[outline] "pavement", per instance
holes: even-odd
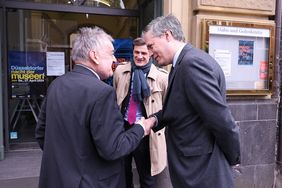
[[[0,161],[0,188],[37,188],[38,184],[40,168],[42,154],[42,150],[36,147],[32,147],[29,149],[21,149],[11,150],[5,153],[5,157],[4,160]],[[167,169],[157,176],[156,181],[156,188],[172,188],[172,187]],[[138,175],[135,165],[133,161],[134,187],[139,188],[139,184]]]
[[[42,151],[39,149],[32,149],[28,150],[19,150],[7,152],[6,151],[4,160],[0,161],[0,187],[3,188],[37,188],[40,169],[41,158],[42,156]]]

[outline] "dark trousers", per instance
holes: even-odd
[[[139,145],[132,153],[125,157],[125,168],[126,184],[126,188],[132,188],[134,187],[133,183],[132,162],[132,158],[135,158],[134,159],[139,176],[140,188],[153,188],[155,183],[155,179],[151,174],[150,156],[149,149],[149,136],[145,136],[141,141]],[[126,122],[125,128],[127,129],[130,128],[128,123]]]

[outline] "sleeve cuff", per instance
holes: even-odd
[[[134,124],[136,124],[140,125],[143,129],[144,132],[143,137],[145,136],[145,127],[141,120],[138,121]]]
[[[155,118],[155,122],[153,127],[151,128],[154,128],[158,126],[158,119],[156,115],[154,114],[153,114],[148,117],[151,118],[151,117]]]

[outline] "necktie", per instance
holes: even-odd
[[[128,120],[129,124],[133,124],[135,122],[136,118],[136,114],[137,110],[138,102],[133,99],[132,95],[131,94],[128,110]]]

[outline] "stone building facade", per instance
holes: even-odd
[[[276,147],[282,147],[278,144],[279,140],[279,131],[278,127],[279,121],[279,117],[280,85],[279,87],[280,79],[279,71],[280,55],[276,53],[274,67],[274,76],[272,82],[272,90],[271,94],[265,95],[240,95],[228,96],[228,100],[232,113],[240,128],[241,152],[241,164],[234,172],[237,188],[270,188],[276,185],[278,188],[279,180],[279,166],[276,165]],[[243,1],[225,0],[193,0],[189,1],[183,0],[169,0],[164,2],[164,15],[171,13],[178,17],[181,20],[187,41],[191,42],[195,46],[201,48],[202,36],[202,32],[201,23],[203,19],[229,20],[241,22],[250,22],[254,24],[260,24],[271,25],[275,27],[280,24],[275,22],[276,18],[276,4],[279,4],[279,1],[271,0],[247,0]],[[276,45],[279,44],[280,29],[276,34]]]
[[[66,2],[57,0],[48,0],[49,4],[37,4],[46,1],[42,0],[29,1],[0,0],[0,29],[0,41],[1,47],[0,54],[0,58],[4,65],[0,67],[1,76],[0,79],[0,90],[5,94],[0,96],[0,105],[5,107],[0,109],[0,120],[5,120],[0,122],[0,160],[4,158],[4,145],[10,142],[7,131],[9,127],[7,81],[7,52],[15,48],[14,46],[22,44],[25,39],[41,39],[45,42],[53,41],[43,40],[49,35],[40,35],[45,32],[45,26],[50,26],[50,37],[53,31],[58,37],[52,42],[59,45],[55,46],[50,50],[62,50],[66,45],[69,50],[68,37],[61,44],[57,41],[73,31],[70,29],[63,29],[73,25],[88,25],[96,23],[102,25],[104,29],[117,33],[115,37],[127,37],[131,34],[132,36],[136,37],[138,33],[137,29],[139,23],[142,26],[154,16],[165,15],[171,13],[178,17],[182,24],[186,39],[196,47],[202,48],[203,40],[203,32],[202,23],[203,19],[211,19],[244,22],[261,25],[276,27],[275,44],[270,50],[275,51],[273,64],[274,72],[272,80],[272,91],[264,95],[255,95],[251,94],[237,95],[228,95],[228,101],[233,115],[240,129],[241,151],[241,165],[234,170],[234,175],[236,182],[236,188],[270,188],[274,187],[278,188],[282,188],[281,162],[282,154],[280,134],[281,121],[280,86],[281,74],[280,67],[282,54],[280,50],[281,30],[281,0],[184,0],[152,0],[128,1],[129,5],[134,4],[129,10],[124,10],[112,9],[106,14],[97,7],[85,7],[74,5],[75,8],[57,2]],[[29,30],[28,34],[24,35],[24,26],[28,26]],[[9,30],[16,31],[9,39]],[[140,6],[140,10],[132,10],[136,6]],[[142,18],[146,20],[141,23],[137,20]],[[17,18],[18,22],[9,22],[10,20],[15,20]],[[8,29],[2,29],[11,23]],[[65,22],[58,22],[65,18]],[[7,44],[14,41],[13,45]],[[69,11],[74,14],[65,13]],[[33,12],[28,10],[33,8]],[[78,2],[87,2],[85,1],[75,1]],[[54,13],[47,11],[56,11]],[[30,40],[26,42],[35,42]],[[116,23],[117,27],[112,23]]]

